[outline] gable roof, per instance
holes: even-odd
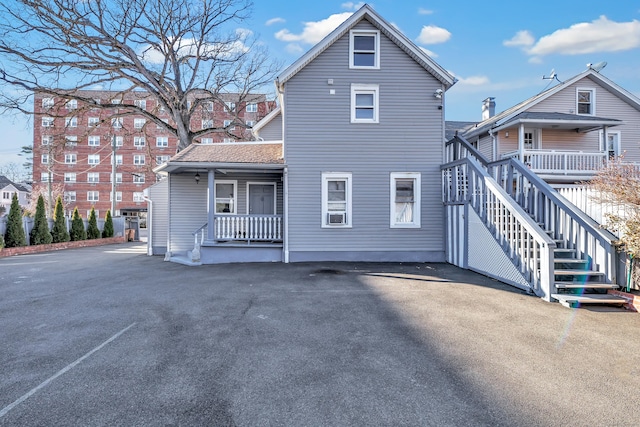
[[[9,186],[13,186],[17,191],[22,192],[31,192],[28,188],[21,184],[17,183],[15,183],[5,176],[1,175],[0,176],[0,189],[3,189]]]
[[[464,138],[470,138],[487,132],[491,129],[504,125],[530,108],[568,87],[587,76],[596,81],[611,92],[631,105],[640,111],[640,99],[601,74],[590,68],[581,73],[564,82],[560,83],[521,102],[500,113],[481,122],[464,133]],[[571,120],[594,121],[600,120],[605,124],[610,125],[623,124],[618,120],[579,115],[572,115],[566,114],[564,118],[556,116],[555,120]]]
[[[279,115],[280,115],[281,111],[281,110],[280,106],[277,106],[277,107],[255,124],[251,129],[252,133],[254,136],[266,125]]]
[[[385,20],[366,3],[358,10],[317,44],[282,72],[276,79],[276,84],[279,88],[313,60],[339,39],[346,34],[358,23],[364,19],[368,21],[378,29],[444,85],[446,91],[457,81],[454,77],[438,64],[408,38]]]

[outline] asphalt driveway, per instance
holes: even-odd
[[[15,426],[338,426],[583,425],[634,426],[640,422],[640,316],[620,309],[569,310],[557,304],[550,304],[489,279],[446,264],[245,264],[187,267],[144,255],[144,246],[132,243],[0,259],[0,425]]]

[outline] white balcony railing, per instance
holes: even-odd
[[[608,157],[607,153],[601,152],[566,151],[550,150],[538,150],[523,150],[523,163],[527,165],[533,172],[544,174],[575,175],[592,175],[607,165]],[[513,158],[519,159],[520,151],[512,151],[501,155],[502,159]]]
[[[235,241],[239,240],[248,242],[255,241],[282,241],[283,237],[282,215],[216,215],[214,218],[214,236],[217,241]]]

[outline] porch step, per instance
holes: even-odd
[[[571,259],[575,258],[576,253],[576,249],[559,248],[555,248],[557,249],[554,249],[554,255],[556,259]]]
[[[559,258],[555,257],[554,260],[554,264],[560,264],[564,265],[566,269],[576,269],[576,271],[587,271],[589,264],[589,260],[578,259],[572,258]]]
[[[571,308],[577,307],[584,304],[618,305],[623,305],[628,301],[624,298],[608,294],[585,294],[581,295],[575,294],[568,294],[558,293],[556,294],[551,294],[552,298],[556,299],[564,306]]]
[[[615,284],[604,283],[590,282],[578,282],[573,281],[569,282],[555,282],[555,287],[559,290],[563,289],[572,290],[586,289],[601,290],[617,289],[620,287]]]
[[[601,277],[605,275],[602,272],[587,270],[561,269],[554,270],[554,275],[559,276],[578,276],[597,277]]]

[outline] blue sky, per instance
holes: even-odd
[[[375,10],[431,55],[433,59],[460,80],[446,93],[446,120],[480,120],[482,99],[495,96],[497,113],[545,89],[550,82],[541,78],[554,69],[560,80],[565,80],[585,70],[587,63],[608,62],[603,74],[634,94],[640,97],[640,3],[633,0],[600,1],[590,0],[558,0],[546,2],[519,2],[511,0],[463,1],[441,0],[432,1],[412,0],[375,0],[370,3]],[[288,65],[310,48],[360,6],[362,2],[328,1],[254,0],[254,12],[246,27],[258,35],[262,42],[267,44],[272,55]],[[12,161],[20,163],[24,160],[17,155],[20,146],[32,143],[30,122],[20,117],[14,118],[0,116],[0,132],[4,137],[0,145],[0,164]]]

